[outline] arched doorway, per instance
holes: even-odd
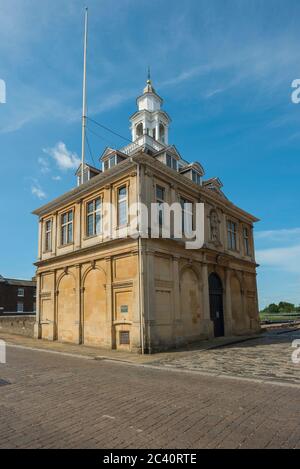
[[[223,289],[221,280],[216,273],[212,273],[209,277],[209,286],[210,308],[210,317],[214,324],[214,336],[219,337],[224,336],[224,324],[223,301]]]

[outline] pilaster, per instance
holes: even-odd
[[[75,267],[75,284],[76,282],[75,291],[75,315],[76,313],[75,323],[77,331],[77,338],[76,343],[81,344],[82,342],[82,303],[81,298],[82,294],[81,283],[81,265],[77,264]]]
[[[209,293],[208,272],[208,268],[207,264],[203,263],[201,267],[202,279],[202,287],[203,309],[203,333],[209,337],[213,337],[214,335],[214,327],[210,317],[210,304]]]
[[[41,220],[39,220],[38,231],[38,260],[40,261],[42,258],[42,230],[43,224]]]
[[[40,313],[40,308],[41,294],[40,296],[41,290],[41,275],[37,273],[36,278],[36,321],[34,325],[34,338],[39,339],[41,338],[41,332]]]
[[[224,314],[225,335],[232,335],[233,333],[233,323],[232,312],[231,291],[231,271],[229,268],[225,268],[225,316]]]
[[[106,265],[106,321],[106,330],[107,344],[109,348],[115,348],[116,344],[115,332],[113,328],[113,319],[114,321],[113,312],[113,299],[112,276],[112,261],[111,257],[105,257]]]

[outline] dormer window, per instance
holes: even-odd
[[[83,183],[85,183],[89,181],[92,178],[96,176],[101,173],[101,170],[92,166],[88,164],[85,164],[83,172]],[[78,186],[82,184],[82,178],[81,165],[80,165],[76,173],[78,181]]]
[[[167,166],[175,170],[176,172],[178,168],[178,161],[172,156],[168,154],[166,156],[166,162]]]
[[[202,185],[202,177],[204,173],[203,169],[199,163],[192,163],[184,166],[180,165],[179,168],[180,173],[182,174],[186,177],[192,180],[192,182],[200,186]]]
[[[103,170],[105,171],[112,168],[125,159],[126,158],[122,157],[116,153],[115,153],[104,161],[103,162]]]
[[[192,170],[192,179],[195,184],[200,185],[201,185],[201,178],[200,173],[199,175],[196,171]]]
[[[112,156],[103,163],[104,170],[107,170],[111,168],[117,164],[116,159],[116,155],[114,155]]]
[[[109,158],[109,168],[111,168],[117,164],[116,158],[117,159],[116,155],[115,155]]]

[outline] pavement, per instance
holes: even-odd
[[[9,344],[7,348],[7,365],[0,365],[0,448],[144,448],[148,449],[171,448],[300,448],[300,364],[293,364],[291,360],[291,341],[299,337],[300,331],[284,330],[270,332],[254,339],[217,348],[184,350],[152,356],[138,356],[109,353],[99,359],[99,351],[87,347],[58,344],[53,348],[43,342],[16,336],[1,335]]]
[[[177,356],[195,351],[204,351],[239,343],[246,341],[253,340],[261,335],[222,337],[215,339],[201,341],[182,348],[178,348],[167,352],[157,353],[153,355],[144,355],[123,351],[102,349],[97,347],[90,347],[90,346],[62,343],[55,341],[40,340],[0,331],[0,339],[4,340],[7,344],[28,348],[58,353],[62,355],[77,356],[93,359],[102,360],[100,359],[119,361],[135,364],[145,364],[153,361],[174,357],[174,352]]]

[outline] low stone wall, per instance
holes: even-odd
[[[35,316],[24,315],[20,316],[14,315],[15,316],[0,316],[0,333],[3,332],[31,337],[34,335],[34,330]]]

